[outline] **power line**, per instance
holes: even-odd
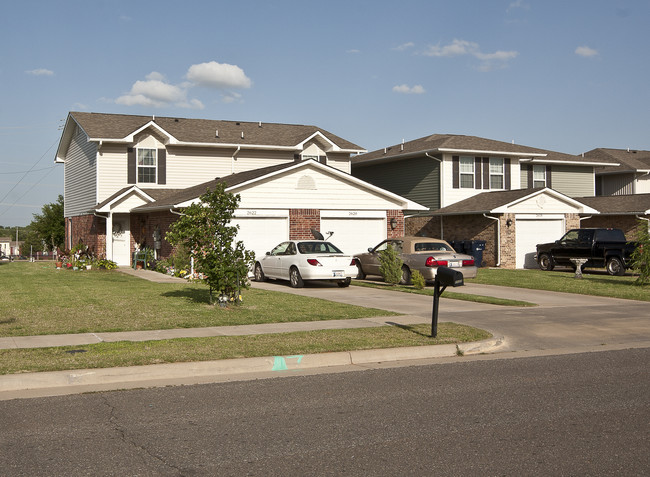
[[[24,174],[32,172],[37,172],[50,169],[53,169],[57,166],[52,166],[50,167],[38,169],[33,169],[28,171],[8,172],[0,172],[0,175],[21,174],[24,173]]]

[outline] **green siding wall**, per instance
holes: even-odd
[[[370,183],[412,200],[433,210],[440,209],[440,162],[426,157],[421,157],[363,167],[352,165],[352,175]]]

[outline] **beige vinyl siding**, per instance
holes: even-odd
[[[127,146],[123,145],[109,145],[101,146],[98,156],[98,172],[99,176],[98,185],[98,203],[103,201],[119,190],[127,186]]]
[[[327,165],[342,171],[349,174],[351,173],[350,160],[350,155],[346,153],[327,153]]]
[[[96,161],[97,154],[96,143],[86,141],[87,137],[78,126],[67,153],[64,168],[64,216],[69,217],[88,214],[93,209],[97,202],[96,185],[97,174]]]
[[[259,182],[252,186],[232,190],[233,194],[238,192],[241,196],[240,208],[247,209],[257,209],[268,208],[270,202],[274,208],[314,208],[336,210],[348,209],[353,208],[359,210],[377,210],[401,208],[397,201],[393,201],[374,193],[351,182],[345,181],[324,172],[309,168],[296,171],[291,171],[279,176],[275,176],[263,182]]]
[[[593,167],[578,166],[572,165],[561,165],[553,164],[551,170],[551,188],[568,196],[573,197],[593,196],[595,193],[595,181]]]
[[[370,167],[353,167],[353,176],[409,199],[434,210],[440,208],[440,163],[433,159],[422,157],[374,165]]]

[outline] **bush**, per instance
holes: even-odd
[[[417,270],[412,270],[411,278],[411,282],[416,289],[421,290],[425,288],[426,282],[426,281],[423,275]]]
[[[380,261],[380,266],[379,270],[385,282],[395,286],[402,280],[402,270],[403,262],[394,248],[389,244],[385,250],[381,251],[379,259]]]
[[[639,275],[635,283],[639,285],[644,285],[650,282],[650,233],[648,230],[648,223],[645,221],[639,220],[637,236],[638,245],[631,256],[632,264],[632,268],[636,270],[639,274]]]

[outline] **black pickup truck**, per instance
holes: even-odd
[[[569,230],[561,239],[551,243],[538,244],[536,258],[541,270],[552,270],[556,265],[573,267],[575,269],[576,265],[570,259],[587,259],[582,268],[600,268],[605,267],[610,275],[623,275],[626,269],[630,267],[630,257],[637,244],[633,242],[627,242],[624,233],[619,229],[591,228]]]

